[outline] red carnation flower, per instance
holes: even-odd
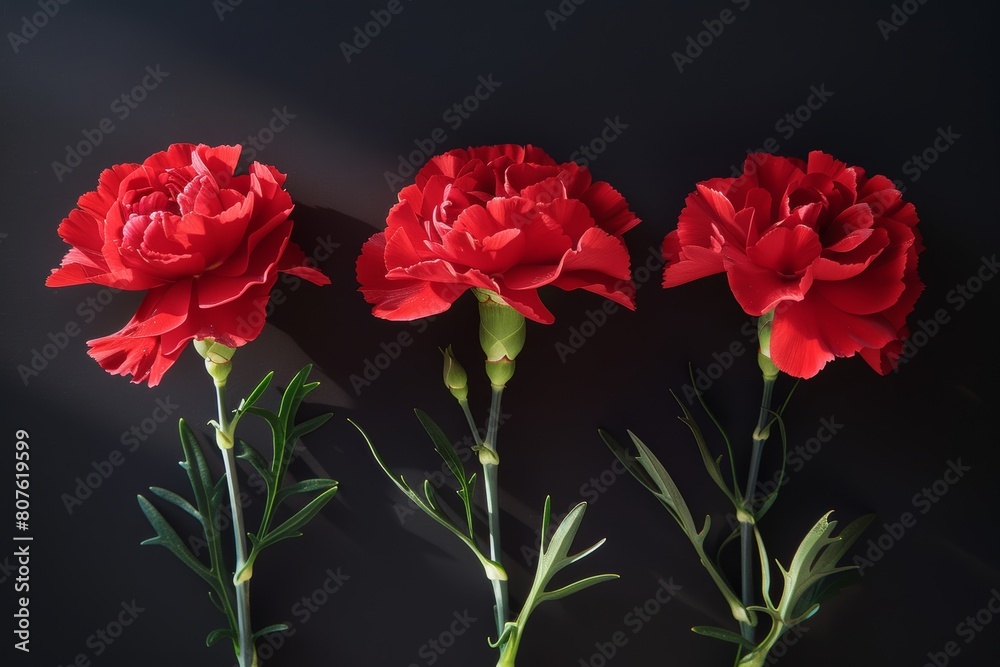
[[[176,144],[138,164],[120,164],[102,172],[97,189],[80,197],[78,205],[60,225],[58,234],[73,247],[45,283],[52,288],[93,282],[123,290],[149,290],[131,321],[118,333],[88,342],[90,353],[110,374],[132,374],[132,382],[156,385],[190,340],[210,338],[234,348],[254,339],[263,328],[265,305],[279,272],[291,273],[321,286],[330,282],[322,273],[304,265],[304,253],[290,240],[292,200],[283,187],[285,176],[272,167],[253,162],[247,175],[234,176],[241,147]]]
[[[605,182],[593,182],[587,169],[572,162],[559,164],[541,150],[531,146],[503,145],[451,151],[433,158],[418,172],[414,184],[402,189],[398,203],[389,212],[386,231],[375,234],[364,245],[356,267],[361,290],[376,316],[393,320],[410,320],[443,312],[467,289],[478,288],[498,293],[505,302],[529,319],[548,324],[555,320],[536,293],[542,285],[589,290],[634,309],[628,252],[620,236],[639,222],[622,196]]]
[[[917,273],[917,254],[922,250],[914,207],[903,200],[890,179],[879,175],[867,179],[862,168],[850,167],[822,152],[813,151],[807,161],[761,154],[748,155],[742,177],[705,180],[688,196],[676,230],[667,236],[662,247],[665,260],[664,287],[671,287],[712,274],[725,272],[734,295],[747,314],[758,316],[774,311],[769,355],[780,370],[797,377],[811,378],[831,359],[859,354],[881,375],[890,371],[909,332],[905,321],[923,287]]]

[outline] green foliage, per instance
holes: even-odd
[[[416,410],[417,417],[434,444],[435,449],[445,462],[449,470],[458,481],[460,487],[456,492],[464,505],[466,526],[460,527],[452,520],[438,500],[431,484],[425,479],[423,483],[423,497],[411,488],[403,476],[393,473],[363,429],[351,420],[365,440],[378,464],[395,485],[422,511],[458,537],[475,555],[483,567],[488,579],[493,580],[507,580],[507,575],[502,565],[492,560],[483,553],[476,541],[472,517],[473,492],[476,479],[475,474],[469,476],[452,443],[436,423],[426,413]]]
[[[141,544],[163,546],[210,585],[210,601],[226,615],[228,627],[214,630],[205,638],[208,646],[229,638],[238,654],[238,627],[235,606],[235,580],[252,573],[252,564],[262,550],[285,539],[301,535],[300,529],[322,509],[338,490],[338,482],[328,479],[308,479],[284,486],[292,452],[298,439],[316,430],[332,416],[328,413],[295,425],[295,417],[304,397],[319,385],[305,382],[312,367],[307,365],[293,379],[283,394],[278,412],[272,413],[256,405],[271,384],[273,373],[268,374],[234,412],[227,431],[233,433],[238,422],[247,414],[258,416],[270,425],[272,433],[272,455],[269,463],[256,449],[241,441],[239,457],[247,461],[265,481],[267,490],[263,515],[258,529],[248,535],[252,548],[245,567],[234,575],[227,565],[219,528],[224,520],[223,505],[226,501],[226,478],[214,480],[196,435],[183,419],[179,424],[180,437],[184,458],[180,465],[187,471],[194,499],[194,504],[175,492],[153,486],[149,490],[160,499],[181,509],[199,522],[208,551],[208,564],[195,556],[175,529],[147,498],[138,495],[140,507],[157,534]],[[313,498],[276,527],[272,527],[278,508],[292,497],[302,494],[315,494]],[[254,638],[287,628],[282,623],[256,631]],[[213,421],[211,425],[221,431],[221,425]]]

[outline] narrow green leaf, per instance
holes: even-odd
[[[817,560],[816,569],[828,569],[834,567],[863,533],[875,518],[876,514],[867,514],[853,521],[841,531],[837,537],[838,542],[829,546]]]
[[[628,434],[639,451],[638,461],[653,479],[659,491],[656,495],[672,512],[675,518],[693,540],[698,532],[690,512],[677,486],[662,464],[636,435],[629,430]]]
[[[415,413],[422,426],[432,440],[435,450],[445,462],[455,479],[465,488],[467,484],[464,466],[452,443],[447,437],[441,428],[423,411],[416,409]]]
[[[752,527],[758,548],[759,558],[761,565],[761,587],[763,598],[768,609],[775,610],[770,593],[771,585],[771,576],[770,563],[766,549],[760,532],[755,524]]]
[[[704,465],[710,477],[734,505],[738,503],[736,499],[739,492],[727,486],[718,462],[709,451],[706,440],[692,414],[675,394],[674,397],[685,416],[679,420],[689,428],[695,440]]]
[[[730,469],[733,484],[732,489],[734,496],[740,496],[739,491],[740,487],[735,468],[735,458],[731,442],[724,428],[707,404],[702,393],[698,388],[694,376],[693,366],[689,362],[689,376],[697,398],[702,409],[709,417],[722,437],[729,455]],[[678,397],[671,391],[676,401],[680,403]]]
[[[204,516],[210,516],[210,499],[211,492],[214,487],[214,482],[203,454],[201,448],[193,431],[182,418],[179,422],[179,431],[182,448],[185,458],[186,468],[195,498],[195,504],[199,512]]]
[[[159,545],[165,547],[183,563],[212,585],[216,583],[214,575],[193,555],[173,528],[156,508],[144,496],[138,495],[138,501],[145,516],[157,533],[156,537],[144,540],[141,545]]]
[[[619,578],[614,574],[602,574],[589,577],[552,591],[547,591],[546,587],[555,575],[564,568],[591,553],[604,543],[604,539],[573,556],[567,555],[584,516],[587,504],[583,501],[571,509],[556,528],[551,539],[545,544],[551,518],[551,498],[547,497],[543,508],[541,553],[536,568],[533,584],[520,612],[517,616],[518,631],[524,626],[534,609],[543,602],[562,598],[601,582]]]
[[[423,488],[425,497],[430,507],[437,511],[440,511],[438,503],[436,499],[436,495],[430,481],[425,479],[424,481]]]
[[[572,594],[583,590],[597,584],[607,581],[617,580],[621,577],[616,574],[601,574],[585,578],[563,587],[552,591],[547,591],[540,597],[544,601],[551,601],[560,599]]]
[[[183,497],[169,490],[158,487],[149,487],[151,492],[164,500],[173,504],[189,514],[200,522],[204,522],[205,518]]]
[[[227,614],[227,611],[223,605],[221,600],[218,595],[215,591],[209,591],[208,594],[210,600],[215,607],[220,611]]]
[[[244,411],[248,408],[253,407],[262,396],[269,386],[274,376],[274,372],[272,371],[266,375],[248,397],[242,401],[240,406],[239,411]]]
[[[738,633],[721,628],[710,626],[693,626],[692,631],[701,635],[718,639],[739,645],[749,652],[754,650],[755,646]]]
[[[205,640],[206,646],[210,647],[214,645],[219,641],[226,638],[230,639],[234,644],[238,642],[237,635],[230,629],[215,629],[207,635]]]
[[[299,529],[321,510],[337,491],[336,487],[327,490],[320,494],[278,527],[267,534],[254,547],[259,551],[282,540],[300,536]]]
[[[635,478],[646,488],[651,492],[655,494],[659,494],[659,489],[656,483],[646,470],[627,449],[605,430],[599,429],[598,431],[600,436],[618,459]]]
[[[497,649],[505,644],[516,634],[518,626],[513,622],[507,622],[504,626],[504,630],[495,643],[488,638],[487,639],[488,643],[491,648]]]
[[[241,439],[238,441],[239,447],[238,458],[248,461],[257,472],[264,479],[267,486],[270,487],[274,485],[274,481],[272,473],[268,464],[261,454],[253,447]]]
[[[278,415],[264,409],[256,407],[247,408],[247,413],[252,414],[266,421],[270,427],[272,432],[272,440],[276,442],[284,443],[285,439],[285,432],[281,420]]]
[[[551,496],[546,496],[543,508],[540,543],[540,552],[544,553],[547,549],[551,519]]]
[[[587,502],[581,502],[572,508],[556,529],[545,550],[544,557],[549,560],[562,561],[566,559],[568,551],[581,525],[587,506]]]
[[[754,517],[755,521],[759,521],[767,512],[771,508],[778,496],[778,492],[777,489],[765,496],[764,500],[759,509],[754,512]]]
[[[312,389],[304,389],[303,385],[312,368],[311,364],[302,368],[291,380],[282,397],[278,413],[278,415],[282,423],[283,433],[288,433],[291,420],[297,412],[300,405],[304,397]],[[313,389],[317,385],[313,385]]]
[[[606,542],[606,538],[603,538],[596,543],[572,556],[567,556],[565,560],[567,565],[574,563],[589,555],[598,549]]]
[[[280,490],[276,496],[275,502],[275,506],[279,505],[290,496],[297,494],[317,491],[321,492],[338,487],[338,482],[330,479],[316,479],[304,480],[285,487]]]
[[[333,413],[325,413],[305,421],[296,425],[289,433],[287,437],[289,445],[293,446],[298,440],[319,428],[333,417]]]
[[[253,633],[252,637],[254,641],[267,634],[282,632],[290,628],[287,624],[283,623],[273,624],[257,631]]]
[[[455,526],[444,514],[435,510],[427,505],[426,501],[411,489],[402,476],[395,475],[387,465],[364,430],[356,423],[349,419],[348,421],[357,429],[368,445],[376,461],[383,471],[398,488],[423,512],[455,535],[473,551],[490,580],[507,580],[507,574],[502,566],[486,557],[479,548],[474,539]]]

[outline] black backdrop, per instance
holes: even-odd
[[[200,583],[163,549],[138,546],[151,533],[134,499],[150,485],[186,489],[174,424],[182,415],[206,434],[214,399],[198,358],[187,352],[155,390],[107,375],[85,355],[85,340],[119,329],[137,305],[137,295],[84,287],[50,291],[42,283],[65,251],[55,227],[107,165],[140,160],[174,142],[243,143],[284,172],[298,208],[296,238],[334,280],[332,287],[285,289],[262,338],[240,351],[230,393],[239,397],[271,368],[282,385],[307,361],[323,383],[303,414],[336,413],[291,468],[297,479],[324,472],[342,481],[342,491],[299,540],[276,546],[259,561],[252,589],[256,624],[290,621],[295,631],[271,656],[273,665],[488,665],[491,594],[474,559],[426,517],[409,515],[347,418],[364,425],[392,463],[412,480],[441,468],[410,409],[422,407],[460,440],[465,422],[441,384],[439,347],[452,342],[474,377],[473,408],[485,409],[471,296],[425,326],[376,321],[356,290],[353,265],[362,241],[381,226],[395,196],[387,178],[414,151],[506,142],[535,143],[562,160],[581,158],[580,145],[593,145],[592,173],[618,187],[644,222],[626,236],[636,267],[651,261],[696,181],[728,174],[749,148],[800,156],[815,148],[899,181],[917,207],[926,246],[919,268],[927,286],[912,318],[928,333],[900,372],[881,379],[858,359],[839,360],[797,390],[786,420],[791,447],[807,447],[763,527],[773,555],[787,564],[799,536],[828,508],[845,520],[872,511],[879,517],[854,551],[873,558],[860,583],[822,609],[795,645],[782,648],[781,665],[925,665],[986,665],[1000,644],[1000,626],[986,606],[1000,584],[996,530],[995,328],[998,287],[991,281],[996,250],[995,7],[965,2],[753,2],[676,3],[598,2],[419,3],[195,2],[134,4],[19,0],[3,3],[3,215],[0,232],[3,272],[3,511],[13,513],[13,454],[18,428],[31,434],[30,655],[13,651],[14,542],[0,549],[6,640],[13,665],[101,665],[232,664],[228,647],[204,648],[203,637],[220,622]],[[691,634],[690,625],[731,623],[722,600],[667,513],[630,478],[617,475],[595,429],[635,430],[674,471],[697,514],[725,515],[667,390],[686,384],[688,361],[708,374],[746,322],[720,277],[665,292],[654,274],[638,293],[638,311],[615,313],[572,354],[558,354],[601,302],[591,295],[553,291],[543,295],[558,319],[550,326],[533,325],[507,396],[501,440],[504,537],[515,599],[526,592],[530,575],[521,545],[532,545],[546,493],[558,512],[590,499],[579,545],[607,536],[605,547],[577,566],[577,573],[620,572],[621,580],[542,607],[531,620],[521,653],[524,665],[601,665],[600,647],[620,631],[627,640],[607,665],[720,665],[732,658],[726,645]],[[760,383],[751,353],[736,357],[707,395],[745,455]],[[18,371],[69,325],[75,333],[36,376]],[[633,610],[654,599],[663,581],[674,586],[674,598],[643,618]],[[404,331],[413,341],[388,363],[377,355]],[[351,384],[370,362],[385,366],[371,386]],[[346,50],[377,12],[387,24]],[[76,489],[97,469],[113,470],[96,489]],[[813,441],[824,419],[840,425],[830,442]],[[781,464],[777,447],[765,457],[765,479]],[[969,470],[942,483],[951,462]]]

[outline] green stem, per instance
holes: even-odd
[[[771,651],[781,638],[786,628],[783,624],[775,620],[768,634],[760,644],[751,652],[742,657],[738,663],[738,667],[764,667]]]
[[[483,463],[487,504],[489,532],[490,560],[502,564],[500,533],[500,517],[498,475],[498,465],[493,463]],[[497,452],[497,434],[499,426],[500,406],[504,385],[492,385],[492,396],[486,437],[484,445]],[[495,612],[498,638],[502,633],[507,619],[508,591],[506,580],[492,580],[496,607]]]
[[[515,631],[501,649],[501,654],[496,667],[515,667],[515,662],[521,635],[520,631]]]
[[[480,447],[483,443],[480,434],[479,428],[475,422],[467,399],[459,399],[459,403],[467,420],[468,425],[473,436],[475,444]]]
[[[771,405],[775,378],[765,374],[761,406],[757,426],[753,433],[751,458],[746,491],[744,497],[744,511],[752,517],[755,491],[757,485],[763,448],[769,434],[767,426],[771,418]],[[744,608],[754,604],[753,550],[754,546],[753,525],[748,521],[741,521],[741,565],[742,599]],[[754,642],[754,628],[747,623],[741,622],[741,632],[746,639]]]
[[[467,399],[459,399],[458,401],[465,415],[476,446],[481,448],[482,442],[478,428],[475,423]],[[467,498],[464,503],[466,512],[466,519],[468,527],[468,533],[471,540],[475,543],[475,536],[473,519],[471,498]]]
[[[241,572],[246,564],[246,532],[242,510],[235,454],[232,445],[234,441],[225,404],[225,381],[220,384],[217,380],[216,387],[219,417],[218,419],[220,432],[228,439],[230,447],[220,447],[223,455],[235,536],[236,572]],[[236,598],[238,629],[238,656],[240,667],[255,667],[257,662],[252,639],[252,633],[250,617],[249,578],[241,582],[234,582]]]

